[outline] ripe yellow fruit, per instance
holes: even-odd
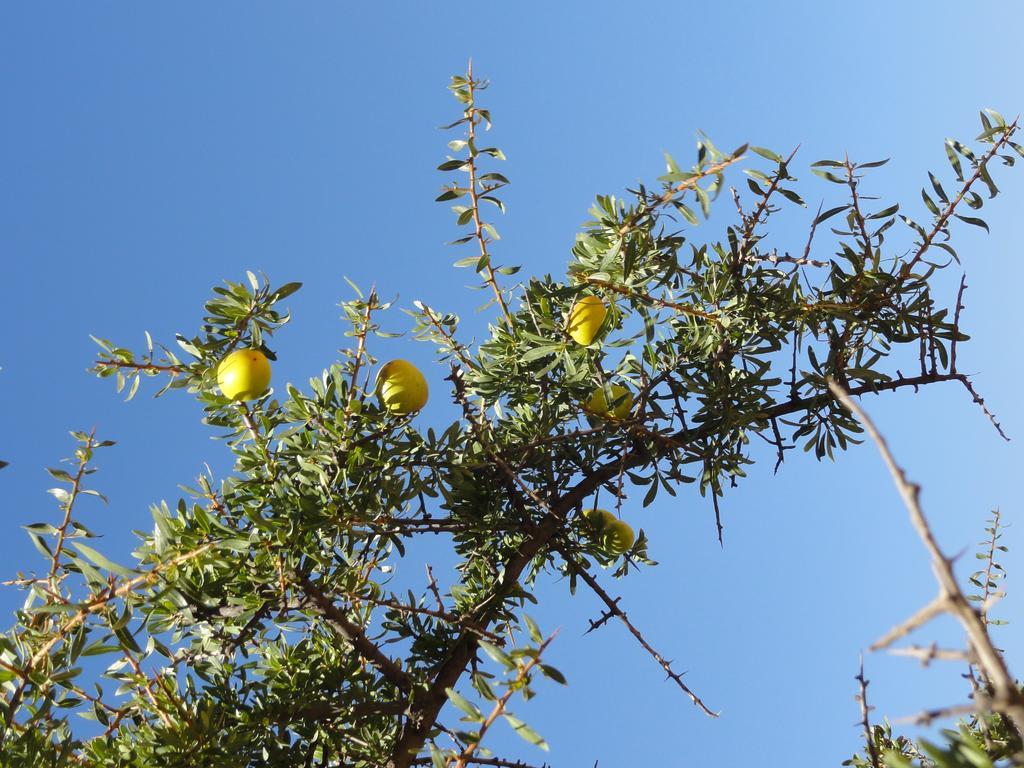
[[[599,533],[604,530],[609,520],[616,519],[611,513],[605,510],[595,508],[585,510],[581,513],[595,533]]]
[[[588,414],[619,419],[624,419],[628,417],[633,405],[633,397],[627,387],[613,383],[609,388],[611,392],[611,408],[603,386],[595,389],[585,405]]]
[[[406,360],[396,359],[385,364],[380,370],[377,377],[377,394],[383,406],[392,412],[398,414],[406,414],[422,410],[428,399],[428,387],[425,378],[416,366]]]
[[[604,533],[603,540],[606,549],[615,555],[620,555],[632,548],[635,538],[634,530],[625,521],[618,519],[612,519],[607,525]]]
[[[586,295],[577,300],[570,311],[568,321],[567,332],[577,343],[583,346],[589,346],[595,339],[607,315],[607,309],[601,299],[592,295]]]
[[[267,358],[261,351],[254,349],[244,349],[231,352],[220,361],[217,368],[217,380],[218,386],[225,397],[237,401],[251,400],[257,398],[267,390],[271,379],[271,367]]]
[[[589,509],[582,513],[594,533],[595,540],[608,552],[613,555],[620,555],[632,548],[635,538],[633,530],[628,524],[617,518],[610,511],[598,509]]]

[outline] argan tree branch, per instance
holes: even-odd
[[[607,607],[607,615],[614,616],[620,620],[641,646],[658,664],[665,672],[667,677],[675,682],[678,687],[690,698],[694,705],[710,717],[718,717],[718,713],[711,710],[682,680],[682,674],[675,671],[669,661],[653,648],[640,631],[630,620],[625,612],[620,609],[617,600],[612,598],[601,586],[589,571],[570,554],[560,548],[559,553],[564,559],[570,571],[578,575],[602,601]]]
[[[920,487],[908,479],[905,472],[896,462],[885,439],[850,394],[835,382],[830,380],[829,387],[835,397],[859,419],[878,448],[910,515],[911,522],[930,555],[933,570],[940,587],[939,596],[925,611],[932,614],[942,610],[953,616],[965,630],[980,667],[993,689],[993,695],[990,703],[994,711],[1002,712],[1011,720],[1019,733],[1024,732],[1024,698],[1009,671],[1002,656],[992,643],[985,623],[963,593],[953,572],[952,561],[941,550],[920,505]]]

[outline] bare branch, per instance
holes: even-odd
[[[982,410],[999,434],[1005,441],[1009,442],[1010,438],[1006,435],[1001,425],[994,415],[987,407],[983,398],[979,395],[966,375],[958,375],[958,379],[972,396],[973,400]]]
[[[934,660],[963,662],[970,660],[970,655],[966,651],[951,649],[942,649],[933,643],[927,647],[916,645],[905,647],[888,649],[890,654],[915,658],[921,661],[922,665],[926,667]]]
[[[650,645],[643,635],[632,623],[626,614],[618,607],[618,599],[613,599],[587,570],[579,564],[577,560],[564,550],[558,549],[568,566],[585,581],[590,588],[607,606],[608,614],[617,616],[644,649],[664,670],[668,678],[673,680],[698,708],[711,717],[718,717],[718,713],[712,711],[704,703],[682,680],[682,674],[675,671],[672,667],[670,661],[666,659]]]
[[[966,704],[933,709],[924,711],[916,715],[906,717],[896,718],[893,722],[900,723],[905,723],[922,726],[928,726],[936,720],[951,717],[955,717],[970,714],[975,714],[979,711],[974,705]]]
[[[940,595],[905,621],[893,628],[885,635],[870,646],[868,650],[873,652],[887,648],[894,642],[902,638],[944,612],[946,608],[946,598]]]
[[[869,705],[867,699],[867,687],[869,682],[864,675],[863,655],[861,655],[859,673],[855,678],[859,684],[860,692],[856,698],[860,706],[862,718],[861,723],[864,731],[866,747],[868,751],[871,764],[874,768],[881,768],[878,752],[875,744],[870,724],[869,712],[874,708]]]
[[[955,577],[951,559],[944,555],[938,544],[920,505],[920,487],[908,480],[904,471],[896,462],[885,440],[870,419],[841,386],[830,380],[829,387],[838,400],[860,420],[880,451],[908,511],[913,525],[931,557],[933,571],[940,586],[940,596],[937,602],[960,623],[966,632],[979,667],[993,688],[992,709],[1006,715],[1019,732],[1024,731],[1024,697],[1008,669],[1002,656],[992,643],[985,624],[964,595]]]

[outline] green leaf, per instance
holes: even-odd
[[[137,576],[136,572],[115,563],[110,560],[94,549],[77,541],[74,546],[79,552],[96,565],[109,571],[128,577]]]
[[[46,542],[41,536],[30,531],[28,533],[33,544],[44,557],[48,559],[52,559],[52,553]]]
[[[568,684],[563,674],[557,669],[549,665],[541,664],[540,667],[543,674],[547,677],[562,685],[566,685]]]
[[[754,153],[774,162],[779,163],[783,163],[783,158],[772,150],[766,148],[750,145],[749,148]]]
[[[966,223],[982,228],[987,232],[989,232],[989,227],[986,222],[979,218],[963,216],[958,214],[954,214],[956,218]]]
[[[945,143],[945,148],[948,160],[954,171],[958,180],[962,182],[964,181],[963,173],[961,164],[956,152],[954,149],[954,141],[951,139],[947,139]]]
[[[800,196],[794,191],[779,187],[778,189],[779,193],[792,202],[804,207],[806,207],[806,204]]]
[[[271,301],[276,302],[281,300],[297,292],[303,285],[301,282],[289,282],[277,288],[271,296]]]
[[[923,238],[927,237],[925,230],[918,224],[914,221],[908,217],[904,215],[900,215],[900,217],[904,222],[908,226],[913,229]]]
[[[535,621],[527,615],[523,614],[523,619],[527,626],[529,635],[534,643],[542,643],[543,638],[539,628]]]
[[[979,176],[989,189],[989,199],[993,198],[997,196],[999,191],[992,178],[988,170],[987,163],[982,163],[978,170]]]
[[[452,704],[466,714],[472,722],[481,722],[485,719],[478,707],[463,697],[452,688],[446,688],[446,693]]]
[[[821,170],[816,168],[812,168],[812,172],[822,178],[833,183],[847,185],[847,180],[828,171]]]
[[[509,724],[523,739],[545,751],[549,751],[549,746],[545,741],[538,733],[525,723],[509,713],[504,713],[503,716]]]
[[[866,217],[867,220],[871,220],[887,218],[895,214],[899,209],[899,204],[896,204]]]
[[[939,210],[937,206],[924,189],[921,189],[921,195],[923,200],[928,210],[932,213],[937,216],[940,214]]]
[[[673,200],[672,203],[676,210],[677,210],[681,213],[688,223],[692,225],[697,225],[699,221],[695,213],[687,206],[678,200]]]
[[[841,212],[847,209],[850,205],[842,205],[828,210],[820,214],[815,218],[814,223],[816,225],[821,223]]]
[[[461,198],[467,194],[468,190],[463,188],[454,188],[452,189],[447,189],[434,200],[437,202],[441,202]]]
[[[136,653],[141,653],[142,651],[132,633],[128,630],[127,626],[117,626],[112,628],[114,635],[120,642],[122,647]]]
[[[513,669],[516,663],[502,650],[496,646],[489,643],[483,640],[478,640],[478,645],[494,661],[502,665],[507,669]]]

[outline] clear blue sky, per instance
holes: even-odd
[[[975,136],[979,107],[1021,111],[1019,8],[1014,3],[870,2],[542,3],[4,3],[0,9],[0,233],[5,319],[0,329],[0,457],[12,463],[0,473],[0,577],[41,563],[20,525],[55,518],[44,470],[72,449],[66,430],[91,428],[120,443],[104,455],[95,483],[112,497],[110,508],[83,506],[83,517],[115,554],[130,551],[133,529],[149,529],[148,504],[176,495],[204,466],[228,467],[225,450],[199,422],[201,411],[184,395],[122,403],[109,384],[84,373],[94,354],[90,333],[140,347],[145,329],[165,341],[196,328],[209,287],[250,269],[307,284],[291,301],[295,322],[276,338],[278,385],[317,374],[346,342],[335,304],[350,293],[342,278],[462,313],[478,335],[486,319],[472,312],[482,295],[462,290],[472,275],[451,270],[452,214],[435,202],[447,137],[436,129],[455,113],[445,83],[470,57],[494,85],[487,95],[511,180],[498,257],[531,273],[560,273],[594,193],[612,193],[661,173],[663,149],[689,161],[697,128],[726,148],[748,141],[783,151],[802,144],[794,169],[811,204],[833,190],[806,172],[806,164],[825,157],[894,158],[869,185],[924,218],[918,191],[929,169],[945,169],[942,140]],[[719,550],[708,505],[691,492],[626,516],[649,533],[658,567],[617,585],[630,614],[722,717],[714,722],[697,713],[618,625],[581,637],[597,603],[585,594],[570,602],[564,585],[552,585],[536,617],[545,629],[563,628],[550,658],[571,680],[567,690],[550,686],[522,713],[551,743],[550,763],[561,768],[644,765],[837,765],[859,745],[854,681],[859,651],[934,595],[928,565],[874,449],[862,446],[832,465],[797,455],[775,476],[764,462],[725,502],[726,547]],[[1024,429],[1016,312],[1024,279],[1024,167],[997,172],[1004,195],[985,208],[992,235],[961,226],[957,234],[970,285],[964,323],[975,339],[962,350],[962,363],[1016,441],[1005,445],[954,385],[867,402],[909,470],[925,487],[924,501],[948,552],[975,545],[989,509],[1001,506],[1010,522],[1009,596],[997,613],[1017,620],[1024,599],[1020,475]],[[875,714],[896,717],[965,698],[959,666],[922,669],[905,660],[868,656]],[[431,351],[406,339],[389,346],[426,367],[438,392],[443,369],[431,366]],[[997,634],[1018,674],[1024,667],[1019,623]],[[500,729],[491,743],[539,764],[544,757]],[[810,212],[776,235],[779,246],[799,249]],[[941,624],[918,639],[960,640]],[[18,596],[6,590],[0,602],[7,617]],[[405,315],[394,313],[391,330],[407,329]],[[975,567],[969,551],[960,571]]]

